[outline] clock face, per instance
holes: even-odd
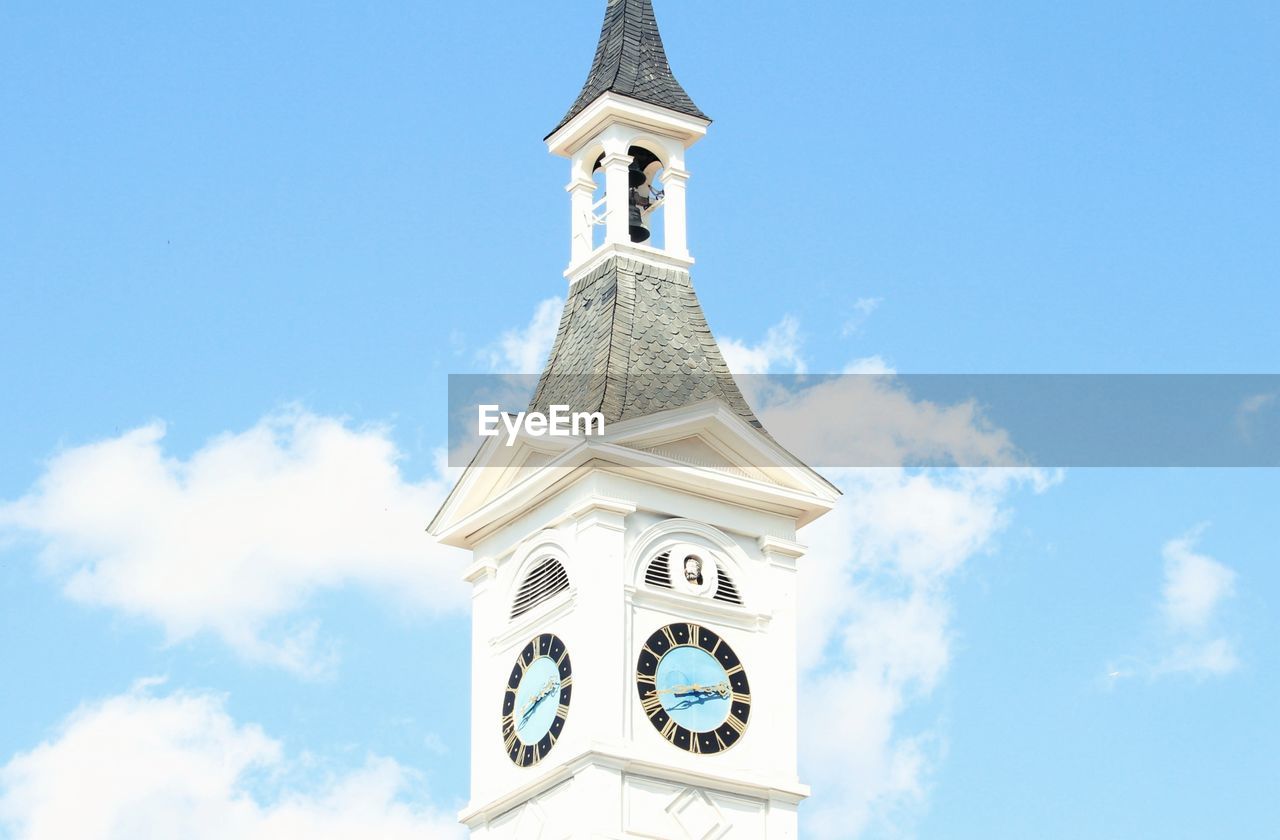
[[[745,732],[751,709],[750,687],[743,665],[728,643],[711,630],[691,622],[663,626],[648,638],[638,658],[636,682],[643,710],[656,730],[668,741],[681,749],[700,754],[716,753],[732,747]]]
[[[501,726],[505,749],[512,762],[525,767],[535,765],[548,754],[562,733],[568,714],[572,692],[572,675],[571,662],[565,645],[557,636],[548,633],[540,635],[527,644],[518,657],[509,677],[503,696]]]

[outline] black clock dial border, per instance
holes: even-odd
[[[504,690],[500,722],[504,748],[510,760],[519,767],[529,767],[538,763],[549,753],[563,733],[572,697],[572,663],[565,644],[556,634],[543,633],[531,640],[518,655]],[[561,686],[556,715],[548,732],[537,742],[527,743],[523,741],[517,731],[514,719],[516,694],[525,672],[532,663],[545,655],[557,663]]]
[[[743,735],[750,717],[752,700],[749,681],[741,661],[728,643],[712,630],[692,622],[665,625],[657,630],[646,640],[637,659],[636,682],[643,712],[661,736],[676,747],[697,754],[712,754],[724,751],[737,744]],[[732,693],[730,711],[724,722],[714,729],[697,733],[675,722],[656,698],[656,674],[661,661],[670,650],[684,646],[696,646],[710,654],[721,664],[729,678]]]

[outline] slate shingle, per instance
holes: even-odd
[[[688,272],[660,268],[638,260],[612,257],[574,285],[564,308],[553,347],[529,409],[546,413],[551,405],[566,405],[573,411],[601,412],[609,424],[717,398],[757,429],[763,430],[728,369],[699,304]]]
[[[668,62],[652,6],[652,0],[609,0],[600,38],[589,75],[579,96],[565,116],[551,133],[553,134],[605,92],[611,92],[702,119],[708,118],[694,103],[674,76]]]

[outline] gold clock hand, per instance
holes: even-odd
[[[685,694],[698,692],[703,693],[713,693],[727,699],[730,693],[730,685],[726,682],[721,682],[710,686],[705,686],[698,684],[674,686],[666,689],[658,689],[655,693],[659,695],[664,694]]]
[[[529,711],[543,699],[555,691],[556,679],[552,676],[539,692],[529,699],[521,710],[521,716],[522,720],[528,715]]]

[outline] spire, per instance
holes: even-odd
[[[652,0],[608,0],[603,27],[591,70],[580,94],[566,115],[551,133],[557,131],[603,94],[610,92],[701,119],[709,119],[693,102],[674,76],[668,63],[652,5]]]

